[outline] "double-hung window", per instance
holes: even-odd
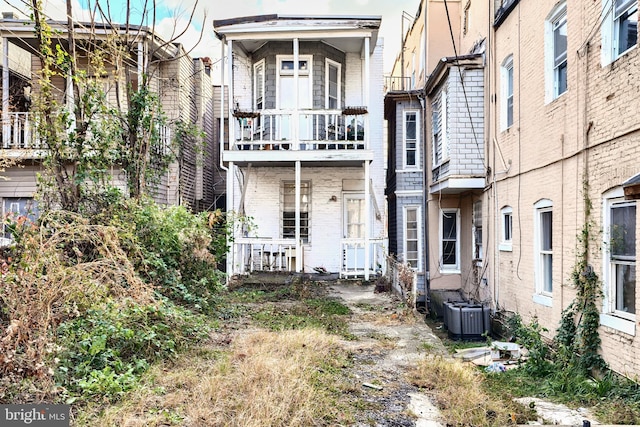
[[[460,243],[459,219],[460,214],[458,209],[442,209],[440,216],[440,258],[441,264],[440,269],[444,272],[452,272],[459,273],[460,267]]]
[[[506,130],[513,125],[514,117],[514,67],[513,58],[511,55],[505,59],[501,67],[501,87],[502,91],[501,102],[501,125],[502,130]]]
[[[295,185],[295,181],[282,181],[281,191],[282,238],[295,238],[296,231],[295,222],[296,213]],[[302,181],[300,184],[300,239],[307,244],[310,240],[310,217],[311,195],[311,186],[309,181]]]
[[[433,168],[437,167],[449,159],[449,153],[447,127],[447,112],[448,98],[446,90],[442,90],[438,100],[432,103],[432,122]]]
[[[404,210],[404,234],[405,238],[404,247],[404,261],[412,268],[418,271],[421,271],[421,258],[420,253],[421,241],[420,237],[421,233],[420,222],[420,207],[408,206]]]
[[[636,276],[636,201],[625,201],[623,198],[608,200],[606,216],[608,256],[609,301],[610,301],[609,311],[621,316],[631,318],[635,313],[635,302],[636,294],[635,290]]]
[[[602,64],[606,65],[614,61],[619,57],[637,45],[638,27],[638,0],[603,0],[603,15],[604,17],[601,30],[602,34]]]
[[[613,12],[614,30],[614,57],[619,56],[636,45],[638,31],[637,27],[638,23],[638,0],[615,0]]]
[[[419,167],[419,143],[418,139],[419,135],[419,113],[416,111],[404,111],[404,168],[415,168]]]
[[[325,104],[327,109],[339,109],[341,104],[341,93],[340,89],[341,85],[341,64],[327,59],[325,61],[326,71],[326,100]]]
[[[545,44],[546,48],[545,59],[546,101],[549,102],[556,98],[567,90],[567,8],[566,3],[560,3],[551,12],[545,24]]]
[[[535,268],[534,275],[536,290],[536,295],[540,297],[535,301],[549,305],[553,289],[553,207],[551,201],[545,199],[536,203],[535,208],[534,238],[535,258]]]

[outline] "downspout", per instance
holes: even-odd
[[[422,7],[424,23],[423,29],[424,33],[424,43],[423,47],[424,51],[424,88],[419,96],[421,104],[422,116],[423,149],[421,150],[422,154],[423,186],[423,194],[422,201],[424,216],[424,246],[423,253],[424,259],[423,264],[424,268],[425,304],[429,313],[431,308],[430,289],[430,273],[429,250],[429,224],[428,197],[429,193],[428,189],[427,154],[428,140],[426,102],[427,97],[426,90],[426,86],[428,78],[427,73],[429,65],[428,56],[429,37],[428,36],[428,0],[423,0],[424,6]]]
[[[422,127],[423,141],[424,143],[421,152],[422,173],[423,184],[422,207],[424,214],[424,231],[423,260],[424,275],[425,297],[425,306],[428,312],[430,311],[430,275],[429,252],[429,222],[428,201],[428,192],[427,155],[427,134],[426,95],[424,89],[419,95],[419,100],[421,105],[422,119],[423,126]],[[426,64],[425,66],[425,78],[426,76]]]
[[[2,37],[2,109],[3,147],[7,148],[11,146],[11,129],[9,112],[10,108],[10,101],[9,84],[10,80],[9,65],[9,41],[7,37]]]

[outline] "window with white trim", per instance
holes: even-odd
[[[339,109],[341,105],[341,64],[326,58],[325,63],[326,75],[325,88],[326,86],[325,104],[325,108],[330,109]]]
[[[501,129],[505,130],[513,125],[514,117],[513,118],[514,113],[513,109],[514,103],[514,69],[513,56],[509,55],[503,62],[501,69],[501,94],[502,92],[501,101]]]
[[[449,159],[449,153],[447,129],[447,106],[448,100],[447,91],[443,89],[439,97],[432,105],[432,134],[433,168],[437,167]]]
[[[553,9],[549,15],[545,23],[545,59],[546,101],[549,102],[556,98],[567,90],[567,9],[566,2],[562,2]]]
[[[506,206],[501,209],[501,235],[500,250],[505,251],[510,251],[512,248],[513,224],[513,211],[511,206]]]
[[[454,272],[458,273],[460,269],[460,241],[459,218],[460,214],[459,209],[442,209],[440,215],[440,268],[442,272]]]
[[[420,133],[419,128],[419,111],[405,111],[404,114],[403,128],[404,148],[404,168],[419,168],[419,137]]]
[[[538,202],[535,206],[534,240],[535,268],[534,272],[536,288],[536,293],[550,297],[553,290],[553,206],[551,201],[546,199]]]
[[[254,64],[254,110],[260,110],[264,109],[265,85],[265,60],[263,59]]]
[[[295,181],[282,181],[281,186],[281,230],[283,238],[295,238]],[[300,239],[307,244],[310,240],[310,220],[311,192],[310,181],[300,181]]]
[[[635,320],[636,280],[636,202],[631,200],[625,200],[621,190],[614,193],[612,198],[605,199],[604,223],[605,229],[605,246],[606,254],[604,262],[605,302],[605,312],[630,320]]]
[[[637,46],[638,28],[638,0],[603,0],[603,19],[601,32],[602,36],[602,64],[606,65],[612,62],[630,50]]]
[[[403,259],[409,266],[418,271],[421,271],[422,267],[421,258],[421,225],[420,227],[421,221],[420,208],[416,206],[408,206],[404,208],[404,255]]]

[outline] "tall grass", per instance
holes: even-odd
[[[109,410],[99,419],[92,418],[86,425],[125,425],[129,426],[176,425],[264,427],[274,426],[330,426],[353,423],[352,416],[346,406],[340,403],[341,385],[337,378],[338,370],[346,361],[346,355],[334,337],[316,329],[302,329],[277,332],[261,331],[251,332],[239,337],[224,351],[200,352],[197,358],[187,354],[166,372],[159,366],[152,374],[154,387],[142,392],[116,409]]]
[[[409,375],[411,381],[419,387],[428,390],[434,397],[444,422],[448,425],[501,426],[527,422],[526,409],[517,403],[495,399],[483,391],[482,386],[483,377],[481,373],[457,360],[439,357],[430,357],[421,361]]]

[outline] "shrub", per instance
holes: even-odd
[[[200,340],[206,336],[207,330],[204,319],[183,308],[166,301],[149,304],[139,304],[130,300],[121,300],[120,302],[110,301],[105,304],[89,309],[85,315],[65,322],[57,329],[57,343],[60,349],[57,353],[59,364],[55,372],[56,382],[72,396],[86,398],[90,396],[98,396],[113,400],[135,385],[139,374],[146,370],[151,362],[172,356],[182,347],[191,342]]]

